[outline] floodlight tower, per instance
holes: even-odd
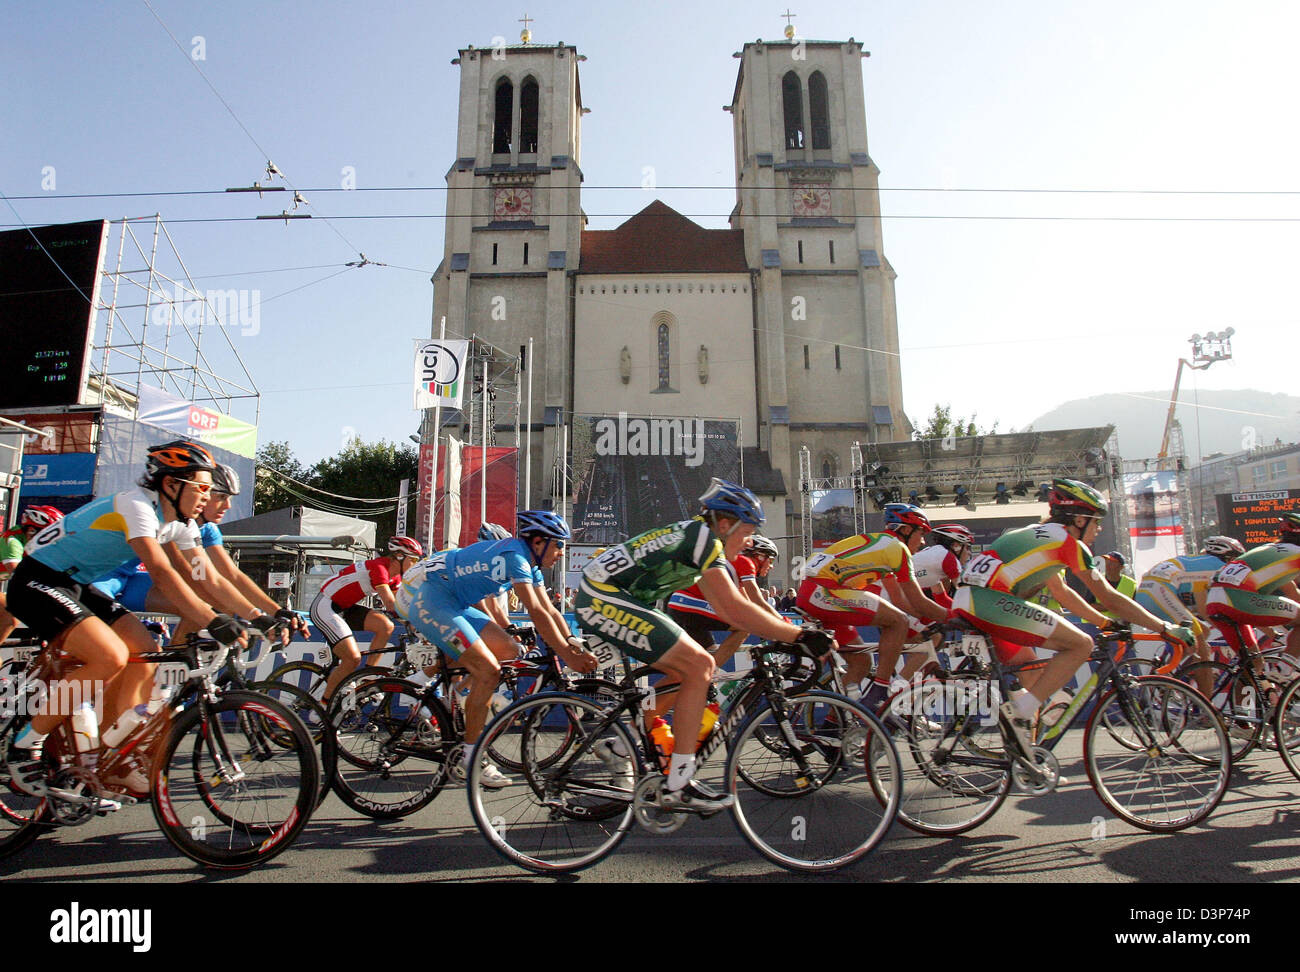
[[[1227,327],[1223,332],[1210,332],[1205,335],[1194,334],[1188,339],[1192,346],[1192,361],[1180,357],[1160,450],[1157,458],[1159,468],[1165,469],[1168,461],[1168,450],[1181,379],[1184,366],[1199,370],[1206,370],[1216,361],[1232,359],[1231,340],[1236,331],[1231,327]]]

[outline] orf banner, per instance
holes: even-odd
[[[1176,471],[1159,471],[1127,474],[1124,479],[1133,554],[1132,572],[1134,577],[1140,577],[1150,568],[1161,561],[1183,553],[1183,530],[1178,492]]]
[[[227,415],[173,396],[159,389],[141,383],[139,388],[138,421],[155,425],[251,459],[256,455],[256,427]]]
[[[467,372],[468,340],[417,340],[415,344],[414,365],[415,409],[433,408],[438,406],[460,408]]]

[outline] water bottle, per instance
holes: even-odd
[[[718,720],[720,712],[720,707],[718,703],[714,702],[710,702],[706,707],[704,713],[700,732],[697,744],[702,744],[711,731]]]
[[[78,760],[84,766],[93,769],[97,762],[99,743],[98,719],[92,703],[83,702],[74,712],[71,720]]]
[[[103,733],[102,742],[106,747],[115,748],[123,741],[140,725],[161,709],[167,699],[167,692],[155,684],[149,701],[138,705],[122,713],[112,726]]]
[[[496,717],[494,716],[511,704],[511,699],[506,693],[504,687],[500,687],[489,700],[489,718]]]
[[[674,736],[667,722],[662,717],[656,717],[651,725],[650,734],[660,761],[661,769],[666,773],[669,765],[669,756],[673,753],[674,743]]]

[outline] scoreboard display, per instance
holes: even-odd
[[[1284,511],[1300,511],[1300,489],[1221,494],[1216,497],[1219,515],[1220,532],[1238,539],[1248,548],[1275,541],[1278,533],[1277,517]]]
[[[0,383],[0,408],[23,408],[80,404],[89,363],[89,350],[107,222],[93,221],[0,232],[0,338],[5,350],[4,378]]]

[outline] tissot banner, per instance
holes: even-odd
[[[414,358],[415,409],[433,408],[438,406],[460,408],[467,372],[468,340],[421,340],[416,342]]]

